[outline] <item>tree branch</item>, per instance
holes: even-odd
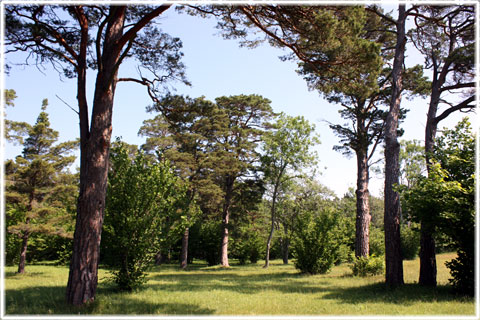
[[[460,103],[445,110],[444,112],[434,119],[435,123],[437,124],[441,121],[448,117],[451,113],[464,109],[469,109],[473,110],[474,107],[475,109],[475,104],[469,104],[474,101],[475,101],[475,97],[474,95]]]
[[[162,5],[153,10],[149,13],[144,16],[131,28],[122,36],[117,45],[121,48],[128,42],[135,38],[136,34],[147,24],[156,17],[163,13],[164,12],[171,7],[171,3],[167,5]]]
[[[465,88],[470,88],[475,87],[475,82],[471,82],[467,83],[461,83],[449,86],[443,87],[440,90],[440,92],[442,92],[450,90]]]

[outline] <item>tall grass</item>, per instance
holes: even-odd
[[[453,295],[448,285],[449,274],[443,263],[454,258],[453,254],[443,254],[438,256],[438,276],[439,286],[435,288],[425,288],[417,285],[419,263],[418,260],[404,262],[406,285],[394,290],[387,290],[383,283],[384,279],[381,275],[367,278],[353,277],[348,265],[336,266],[329,274],[310,276],[302,275],[290,265],[284,265],[279,261],[273,261],[270,268],[264,270],[261,263],[243,266],[236,266],[226,269],[218,267],[209,267],[201,263],[192,264],[187,271],[179,271],[177,266],[165,265],[154,267],[149,274],[147,283],[142,289],[129,293],[117,292],[106,270],[101,269],[99,273],[99,283],[96,301],[86,307],[78,308],[67,306],[64,301],[65,287],[68,275],[67,267],[37,265],[27,266],[27,273],[23,275],[14,274],[15,267],[5,267],[5,291],[6,311],[7,315],[22,314],[81,314],[192,315],[456,315],[474,315],[475,309],[474,299]]]

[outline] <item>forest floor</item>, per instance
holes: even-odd
[[[315,316],[338,315],[453,315],[475,316],[475,299],[454,295],[448,285],[449,272],[443,263],[454,258],[456,254],[439,254],[437,258],[439,287],[435,288],[426,288],[418,285],[419,260],[404,261],[405,285],[394,290],[385,289],[384,276],[361,278],[352,276],[348,264],[336,265],[329,274],[310,276],[301,274],[294,268],[293,263],[284,266],[281,261],[274,260],[268,269],[262,269],[262,262],[242,266],[234,265],[229,268],[209,267],[199,262],[194,263],[185,271],[180,271],[176,265],[163,265],[154,267],[148,275],[146,284],[140,289],[131,293],[117,292],[110,273],[104,269],[100,269],[96,301],[86,307],[78,308],[67,306],[64,301],[65,289],[68,277],[68,267],[48,265],[27,265],[25,275],[15,274],[16,267],[5,266],[5,311],[7,315],[81,314],[110,315],[243,315],[308,315]]]

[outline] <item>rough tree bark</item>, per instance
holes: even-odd
[[[26,257],[28,244],[28,240],[30,235],[30,231],[26,230],[23,232],[22,239],[22,243],[21,247],[20,256],[17,273],[21,274],[25,273]],[[26,221],[26,225],[28,225],[31,218],[27,218]]]
[[[371,218],[369,204],[369,192],[368,188],[369,178],[369,173],[368,158],[366,152],[357,151],[357,179],[356,202],[357,209],[356,226],[355,257],[369,257],[369,227]]]
[[[80,169],[86,181],[81,186],[77,209],[77,217],[75,230],[73,251],[67,288],[67,301],[75,306],[94,301],[98,279],[98,265],[100,249],[101,234],[103,223],[107,182],[109,150],[112,127],[112,112],[120,52],[115,46],[122,36],[126,7],[118,7],[112,11],[112,19],[108,22],[103,51],[111,53],[102,55],[102,70],[98,72],[96,82],[93,106],[92,121],[86,152],[85,167]]]
[[[21,238],[22,239],[22,243],[21,247],[18,268],[17,273],[22,274],[26,273],[25,272],[26,258],[28,245],[28,241],[31,233],[29,226],[31,220],[30,216],[25,219],[26,231],[25,229]],[[31,190],[29,197],[29,202],[27,208],[27,212],[31,212],[33,209],[36,202],[35,201],[35,192]],[[36,188],[35,184],[33,188]]]
[[[186,269],[188,264],[188,249],[189,233],[189,229],[188,226],[185,230],[185,231],[182,238],[182,245],[180,259],[180,268],[182,269]]]
[[[388,115],[386,120],[385,143],[385,205],[384,218],[385,240],[386,283],[389,286],[397,286],[404,284],[403,275],[403,268],[400,243],[400,204],[398,192],[394,191],[394,186],[399,184],[399,156],[400,146],[397,138],[397,134],[401,100],[402,84],[402,75],[406,41],[405,27],[406,15],[405,4],[400,4],[398,11],[398,18],[396,22],[396,43],[394,60],[392,74],[393,81],[392,86],[392,98]]]
[[[235,178],[233,177],[228,177],[226,183],[226,184],[222,216],[222,236],[220,260],[222,267],[229,267],[228,255],[229,227],[230,207],[233,194],[233,189]]]
[[[433,235],[433,231],[430,226],[421,221],[420,251],[419,255],[420,259],[420,267],[419,284],[426,286],[436,286],[437,269],[436,265],[435,242]],[[427,171],[428,173],[430,170],[431,153],[433,152],[437,128],[436,114],[440,100],[440,87],[444,81],[443,76],[439,81],[435,78],[432,84],[431,98],[427,115],[427,119],[425,133],[425,152]]]

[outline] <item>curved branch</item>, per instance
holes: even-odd
[[[463,109],[468,109],[473,110],[475,107],[475,105],[470,103],[476,100],[474,95],[460,103],[455,106],[450,107],[437,117],[434,120],[436,124],[448,117],[450,114],[456,111],[459,111]]]

